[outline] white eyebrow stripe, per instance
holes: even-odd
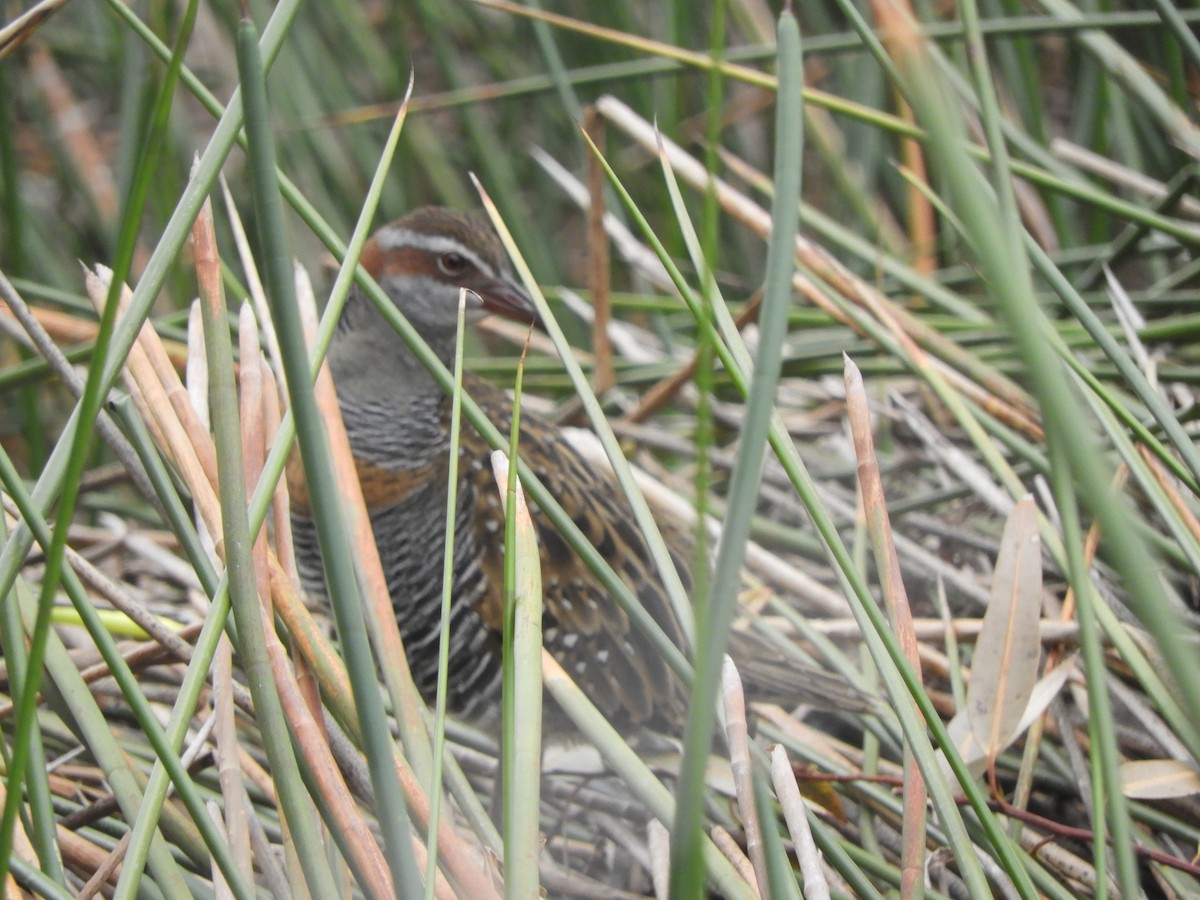
[[[482,273],[490,278],[496,278],[497,274],[494,268],[471,250],[452,238],[422,233],[403,228],[388,228],[380,229],[375,238],[376,243],[381,251],[387,252],[406,247],[410,247],[439,255],[449,252],[455,252],[467,259]]]

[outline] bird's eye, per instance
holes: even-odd
[[[462,274],[468,266],[468,262],[466,258],[458,252],[450,251],[441,255],[438,259],[438,265],[440,270],[445,274],[449,276],[456,276]]]

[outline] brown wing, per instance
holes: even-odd
[[[544,611],[544,644],[596,704],[617,726],[667,725],[679,722],[684,701],[682,686],[648,638],[643,635],[537,505],[530,506],[538,533],[542,564]],[[518,450],[521,457],[598,551],[639,598],[650,615],[677,645],[682,645],[682,634],[662,583],[623,494],[608,472],[598,472],[580,457],[553,424],[523,412]],[[476,524],[491,536],[483,543],[483,568],[496,590],[488,592],[486,620],[501,623],[500,590],[503,574],[503,519],[498,494],[488,465],[469,465],[474,487],[488,502],[479,505],[488,520]],[[472,377],[466,388],[503,432],[511,418],[511,403],[503,391]],[[464,429],[465,452],[475,462],[487,459],[487,447],[471,429]],[[678,562],[686,560],[685,553],[675,552]]]

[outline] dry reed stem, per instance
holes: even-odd
[[[189,404],[176,405],[166,399],[174,393],[186,395],[173,368],[151,365],[145,347],[159,343],[158,335],[144,325],[126,366],[131,393],[148,422],[157,422],[164,440],[161,446],[175,464],[211,534],[222,534],[219,508],[211,480],[198,459],[203,453],[216,460],[211,438],[199,422]],[[353,709],[348,680],[340,660],[299,599],[289,579],[272,553],[268,558],[272,603],[288,628],[298,651],[308,654],[318,672],[325,674],[324,689],[341,700],[341,709]],[[485,874],[482,858],[444,821],[439,828],[439,860],[455,883],[472,897],[496,897],[495,889]],[[422,787],[398,752],[394,758],[411,812],[422,827],[428,827],[429,806]],[[107,289],[99,275],[89,276],[89,294],[102,303]],[[223,554],[223,542],[218,538],[216,552]],[[191,424],[186,428],[181,417]]]
[[[858,466],[858,476],[862,508],[875,553],[881,588],[892,625],[904,655],[920,682],[922,676],[919,648],[912,626],[912,613],[899,564],[872,434],[868,401],[860,372],[847,356],[845,363],[845,377],[847,408]],[[904,753],[904,821],[902,833],[901,896],[910,897],[920,893],[924,878],[927,788],[914,753],[906,742]]]
[[[429,735],[424,723],[423,704],[413,681],[383,568],[359,479],[356,464],[342,418],[329,365],[323,363],[314,385],[314,398],[326,425],[337,488],[343,502],[363,578],[365,610],[377,654],[400,708],[394,712],[401,720],[401,733],[413,741],[428,745]],[[307,341],[311,347],[316,331],[316,313],[310,286],[303,270],[297,268],[298,290]],[[289,480],[299,474],[298,457],[293,455]]]
[[[738,842],[726,829],[718,825],[713,825],[709,831],[709,835],[717,849],[729,860],[739,874],[758,895],[762,897],[762,893],[758,886],[760,882],[755,867]]]
[[[164,370],[155,368],[146,349],[160,343],[157,335],[148,324],[144,324],[128,356],[122,375],[136,407],[159,446],[167,455],[193,495],[193,500],[211,534],[220,536],[219,509],[212,486],[216,479],[215,450],[204,426],[196,417],[177,374],[172,367],[166,384],[159,378],[168,378]],[[99,310],[106,301],[111,271],[98,266],[96,271],[86,273],[85,282],[88,295]],[[126,306],[132,294],[124,285],[121,292],[121,305]]]
[[[594,314],[592,325],[592,347],[595,358],[592,390],[599,397],[616,384],[615,364],[608,329],[612,314],[610,294],[611,280],[609,247],[603,224],[605,208],[604,200],[605,176],[603,168],[595,154],[587,154],[587,165],[589,201],[587,212],[588,279],[592,295]],[[591,106],[584,113],[583,128],[597,147],[603,152],[605,137],[604,121]]]
[[[724,725],[737,801],[746,837],[747,852],[752,863],[751,872],[742,874],[754,890],[761,895],[761,886],[770,884],[757,805],[754,792],[744,690],[735,664],[729,656],[725,656],[722,664],[720,697],[725,716]]]
[[[808,822],[805,803],[784,748],[777,744],[770,751],[772,781],[785,818],[803,878],[805,896],[811,900],[829,900],[829,887],[822,868],[820,852],[814,842]]]
[[[31,315],[58,344],[72,345],[94,343],[98,335],[99,327],[97,322],[81,318],[77,314],[41,307],[30,307]],[[164,341],[164,348],[173,365],[182,370],[187,357],[186,347],[175,341]],[[15,317],[12,311],[6,307],[0,307],[0,315],[7,319]]]
[[[100,893],[105,886],[115,887],[128,846],[133,832],[128,831],[123,835],[111,852],[107,852],[68,829],[59,827],[56,831],[57,840],[65,863],[79,870],[93,872],[77,895],[77,900],[86,900]]]
[[[888,329],[908,358],[939,373],[944,380],[999,420],[1037,440],[1043,436],[1036,409],[1026,393],[1007,377],[993,371],[978,383],[955,367],[974,362],[958,345],[846,269],[840,262],[821,247],[798,238],[797,256],[821,282],[796,274],[792,286],[819,309],[860,336],[870,339],[870,334],[858,321],[826,296],[823,285],[833,290]],[[766,176],[732,154],[722,150],[720,156],[730,169],[752,184],[769,185]],[[747,199],[748,208],[759,211],[744,223],[765,238],[769,220],[766,212]],[[915,347],[927,348],[934,356],[912,357]],[[740,203],[729,211],[744,210]]]
[[[797,235],[796,244],[797,259],[808,269],[856,305],[872,310],[891,309],[894,323],[903,323],[905,330],[930,346],[937,347],[946,359],[963,358],[961,350],[943,336],[920,322],[850,271],[822,247],[801,235]],[[1034,437],[1041,432],[1036,423],[1036,410],[1027,394],[1004,376],[997,374],[986,384],[987,390],[996,395],[989,405],[1008,412],[999,414]],[[598,110],[650,154],[659,154],[660,138],[654,126],[613,96],[604,96],[597,103]],[[771,229],[769,212],[718,177],[714,182],[718,200],[725,211],[764,239]],[[705,190],[710,176],[703,164],[665,137],[661,137],[661,146],[672,168],[681,179],[699,190]],[[806,278],[797,275],[793,286],[815,302],[820,290],[805,289]],[[959,374],[955,382],[970,383]],[[743,174],[754,171],[743,164]],[[832,314],[827,303],[821,306]],[[728,163],[728,154],[721,154]]]
[[[668,403],[686,386],[692,382],[699,364],[699,351],[695,351],[691,356],[687,363],[668,376],[657,382],[641,394],[637,407],[622,417],[621,421],[629,423],[639,423],[644,421]],[[761,306],[762,294],[761,288],[755,292],[734,318],[734,324],[739,332],[744,330],[747,325],[756,321]]]

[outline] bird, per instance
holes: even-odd
[[[426,702],[433,703],[437,688],[451,415],[451,399],[362,291],[354,287],[346,300],[327,358],[413,679]],[[616,728],[626,733],[641,729],[679,733],[687,714],[688,688],[535,503],[531,511],[538,538],[543,585],[543,644]],[[360,262],[446,366],[453,365],[460,293],[465,287],[469,321],[494,313],[534,325],[538,317],[534,302],[515,278],[499,236],[481,215],[428,205],[378,229],[365,243]],[[499,721],[502,666],[504,513],[490,465],[491,446],[466,422],[460,434],[450,615],[448,710],[466,722],[489,729]],[[631,508],[612,475],[584,461],[556,424],[522,409],[518,453],[575,524],[631,590],[669,639],[683,649],[684,633]],[[324,591],[321,558],[299,467],[290,467],[293,537],[299,574],[307,592],[320,597]],[[502,388],[468,372],[463,387],[506,437],[512,420],[512,400]],[[856,692],[842,679],[817,670],[796,677],[797,696],[853,709]],[[689,584],[690,538],[682,527],[663,522],[663,535],[686,588]],[[739,653],[758,666],[780,655],[760,640]],[[544,715],[551,732],[570,727],[551,707]]]

